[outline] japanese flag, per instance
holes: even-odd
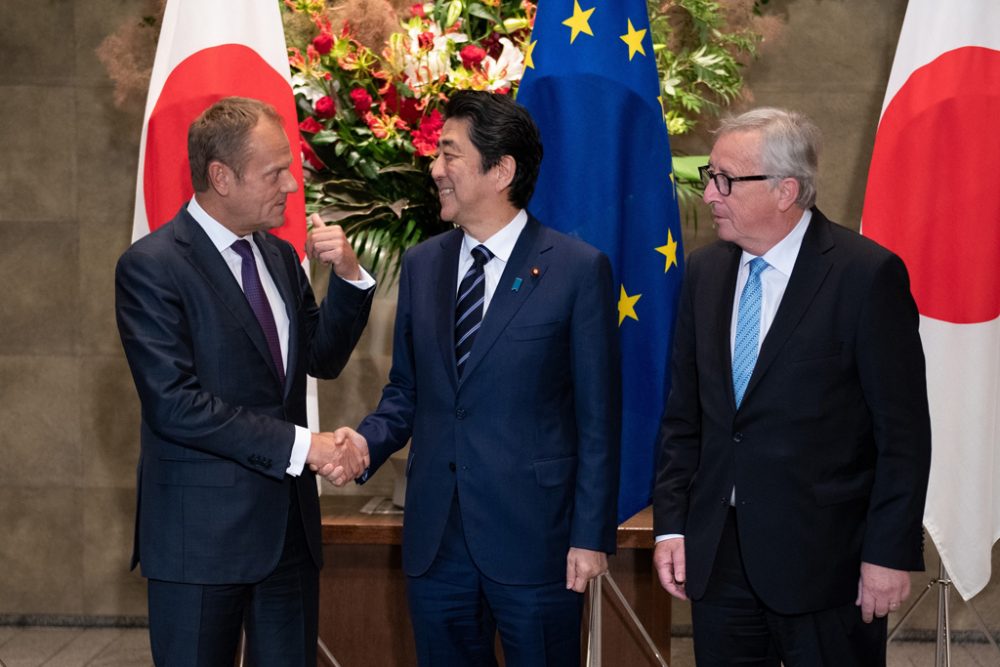
[[[256,98],[269,103],[281,114],[293,153],[292,173],[300,184],[299,192],[288,196],[284,225],[275,231],[276,235],[289,241],[303,258],[306,228],[298,129],[280,7],[276,0],[168,0],[163,18],[145,111],[137,179],[133,241],[168,222],[193,194],[188,167],[187,132],[190,123],[206,108],[219,99],[232,95]]]
[[[990,582],[992,545],[1000,536],[1000,219],[1000,25],[1000,3],[995,0],[910,0],[899,40],[874,147],[863,213],[863,233],[898,253],[906,263],[921,316],[921,335],[926,356],[932,428],[932,466],[924,522],[959,593],[968,600]]]

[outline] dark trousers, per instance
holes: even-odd
[[[478,569],[468,551],[457,500],[453,501],[441,547],[432,567],[422,576],[408,578],[408,597],[419,665],[423,667],[496,667],[494,653],[495,635],[499,633],[506,667],[580,667],[580,629],[583,595],[566,589],[564,580],[538,585],[507,585],[488,579]]]
[[[312,667],[316,665],[318,614],[318,570],[309,553],[294,488],[283,553],[274,571],[262,581],[252,584],[212,585],[193,584],[148,580],[148,596],[151,648],[156,667],[216,667],[233,665],[242,627],[246,626],[247,638],[246,661],[248,665],[264,667]]]
[[[727,667],[731,665],[766,667],[865,667],[885,667],[887,619],[875,619],[870,625],[862,622],[860,608],[852,604],[807,614],[785,615],[769,610],[754,593],[748,582],[742,562],[734,509],[730,510],[706,592],[702,599],[692,602],[692,616],[695,656],[698,667]]]

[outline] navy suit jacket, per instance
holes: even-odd
[[[589,245],[545,227],[529,217],[493,295],[461,380],[457,377],[454,347],[454,320],[459,252],[464,233],[457,229],[434,237],[407,252],[402,263],[390,378],[377,409],[357,429],[369,442],[372,472],[413,436],[407,464],[407,486],[403,541],[403,570],[417,577],[429,568],[437,554],[456,487],[467,542],[474,561],[485,575],[502,583],[531,585],[565,579],[567,551],[571,546],[609,552],[615,550],[620,427],[620,378],[615,303],[609,259]]]
[[[207,584],[256,582],[271,572],[281,556],[293,484],[296,488],[305,532],[314,562],[321,564],[320,522],[315,477],[307,467],[297,479],[285,474],[294,438],[294,424],[306,426],[306,372],[321,378],[334,378],[346,363],[367,321],[372,290],[359,290],[332,275],[327,299],[318,307],[293,247],[268,233],[253,234],[269,272],[283,298],[289,319],[289,341],[285,384],[281,386],[260,325],[224,259],[185,207],[171,222],[133,244],[121,257],[116,268],[116,309],[119,331],[142,406],[141,443],[133,567],[140,561],[145,577],[170,581]]]
[[[815,208],[782,300],[763,344],[741,406],[737,410],[732,387],[730,329],[741,248],[721,241],[692,253],[688,260],[672,359],[672,387],[662,420],[658,474],[654,495],[654,527],[657,534],[684,533],[688,594],[697,600],[706,589],[734,486],[742,558],[750,584],[768,607],[782,613],[803,613],[851,603],[856,597],[861,561],[903,570],[922,570],[922,517],[930,460],[930,435],[924,360],[918,330],[918,315],[902,260],[874,242],[832,223]]]

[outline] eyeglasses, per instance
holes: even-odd
[[[726,174],[712,171],[707,164],[698,168],[702,185],[707,188],[710,181],[713,181],[720,195],[727,196],[731,193],[732,183],[746,181],[760,181],[777,177],[769,175],[754,175],[735,177],[729,176]]]

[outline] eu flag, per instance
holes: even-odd
[[[670,146],[658,96],[658,79],[650,35],[646,0],[540,0],[526,58],[527,69],[518,90],[518,101],[530,110],[541,132],[545,155],[530,210],[545,224],[585,240],[605,252],[613,263],[619,296],[618,313],[622,358],[623,404],[622,452],[618,515],[620,523],[650,503],[654,471],[654,447],[668,382],[668,361],[683,261],[677,201],[672,180]]]

